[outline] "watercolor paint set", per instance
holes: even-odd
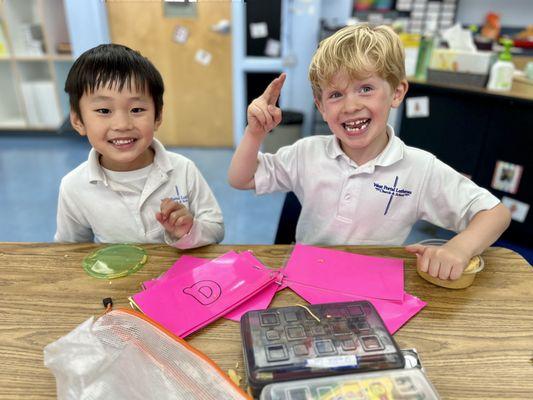
[[[241,320],[241,331],[245,364],[248,381],[253,393],[257,394],[265,385],[277,382],[359,372],[403,368],[405,360],[402,353],[385,326],[381,318],[371,303],[367,301],[347,302],[284,307],[246,313]]]

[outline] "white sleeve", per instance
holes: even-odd
[[[198,247],[219,242],[223,240],[224,236],[224,224],[221,210],[210,188],[200,172],[192,161],[187,164],[187,186],[189,202],[189,209],[194,218],[193,225],[189,233],[178,240],[174,239],[165,231],[165,240],[167,244],[180,249],[185,249]]]
[[[419,218],[423,219],[443,228],[459,232],[465,229],[468,224],[479,211],[491,209],[501,201],[487,190],[478,186],[472,181],[438,159],[434,157],[428,167],[422,188],[418,210]]]
[[[255,191],[257,195],[281,191],[283,192],[294,191],[297,184],[298,172],[299,141],[291,145],[280,148],[275,154],[267,153],[258,153],[258,166],[254,176],[255,186]]]
[[[64,181],[62,180],[59,191],[57,215],[57,226],[54,238],[54,242],[93,242],[94,238],[93,232],[89,224],[81,214],[76,211],[75,206],[76,202],[70,197]]]

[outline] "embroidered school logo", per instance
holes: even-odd
[[[374,189],[382,193],[389,195],[389,199],[387,205],[385,209],[384,214],[385,215],[387,214],[390,208],[393,197],[404,197],[412,195],[412,191],[405,189],[400,189],[397,187],[398,181],[398,176],[396,176],[393,187],[387,185],[374,182]]]
[[[177,185],[175,186],[176,196],[172,196],[171,199],[178,202],[183,204],[188,203],[188,196],[186,195],[180,195],[180,193]]]

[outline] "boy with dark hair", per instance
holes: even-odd
[[[125,46],[114,44],[104,44],[86,51],[74,63],[66,79],[65,90],[69,95],[71,124],[81,136],[86,136],[93,147],[87,160],[64,177],[60,185],[55,242],[143,243],[165,243],[182,249],[196,247],[222,241],[225,233],[221,211],[208,185],[192,161],[180,155],[167,151],[153,135],[162,122],[164,85],[161,76],[153,64],[139,53]]]

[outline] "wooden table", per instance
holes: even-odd
[[[444,399],[533,399],[533,268],[519,255],[508,249],[490,248],[482,255],[487,266],[469,289],[453,290],[436,287],[419,278],[414,267],[414,258],[400,247],[337,247],[361,254],[403,258],[405,262],[405,286],[408,291],[429,304],[394,335],[401,348],[417,348],[428,376]],[[145,245],[149,258],[143,269],[129,277],[109,281],[92,278],[83,271],[81,264],[84,257],[100,246],[93,244],[69,244],[0,243],[0,281],[2,293],[0,300],[1,346],[0,398],[44,399],[56,397],[55,378],[43,365],[43,347],[66,334],[89,317],[103,312],[102,298],[112,297],[116,307],[127,306],[127,297],[138,291],[140,282],[157,276],[171,266],[183,252],[164,245]],[[187,339],[219,364],[224,371],[234,367],[239,361],[239,375],[244,376],[239,328],[235,322],[220,319]],[[185,253],[195,256],[213,258],[232,249],[239,251],[250,249],[268,266],[276,268],[284,264],[291,246],[209,246]],[[273,306],[289,305],[303,301],[289,289],[276,294]]]

